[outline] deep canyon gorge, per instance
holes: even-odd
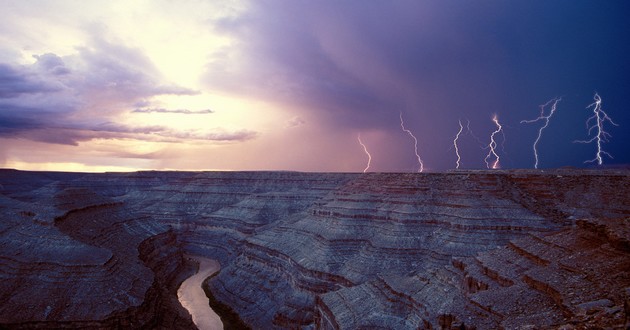
[[[219,261],[221,270],[203,285],[215,301],[253,329],[374,329],[446,329],[583,328],[604,327],[624,329],[630,324],[630,171],[626,169],[560,169],[548,170],[456,171],[441,173],[174,172],[91,173],[33,172],[0,169],[0,328],[150,328],[195,329],[192,317],[177,299],[180,285],[197,272],[199,265],[190,255]]]

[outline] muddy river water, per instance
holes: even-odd
[[[199,271],[194,275],[190,277],[183,282],[178,290],[178,298],[182,306],[187,309],[192,316],[193,321],[198,328],[202,330],[212,330],[223,329],[223,325],[219,316],[210,308],[208,300],[202,288],[203,281],[210,276],[220,270],[220,264],[215,260],[194,256],[188,256],[199,263]]]

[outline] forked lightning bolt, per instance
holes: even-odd
[[[459,129],[453,141],[453,145],[456,153],[457,158],[456,165],[456,169],[460,169],[459,168],[461,164],[461,158],[459,152],[459,147],[458,143],[459,139],[462,135],[471,135],[479,144],[482,149],[488,148],[483,146],[485,145],[473,132],[470,127],[470,122],[471,121],[467,120],[466,130],[465,134],[463,130],[463,126],[460,119],[459,121],[458,119]]]
[[[561,101],[561,98],[555,98],[550,100],[546,103],[540,106],[540,116],[535,119],[531,120],[523,120],[519,123],[532,123],[540,121],[544,121],[544,125],[540,127],[538,131],[538,135],[533,145],[533,149],[535,157],[535,162],[534,166],[537,170],[538,166],[539,160],[537,149],[537,145],[541,139],[542,131],[549,125],[550,119],[556,111],[558,101]],[[549,114],[545,116],[545,108],[549,106],[551,103],[551,108]]]
[[[458,119],[459,127],[460,127],[454,140],[453,139],[453,143],[457,157],[456,165],[456,169],[459,169],[460,165],[461,158],[460,156],[458,147],[457,142],[463,130],[463,126],[460,119],[459,121]]]
[[[423,167],[423,162],[418,152],[418,141],[411,131],[405,128],[403,119],[402,114],[402,112],[400,112],[400,125],[403,131],[407,133],[413,138],[414,142],[414,147],[415,155],[417,158],[419,165],[418,173],[419,172],[423,172],[424,166]]]
[[[371,156],[367,149],[366,145],[362,142],[360,135],[359,133],[358,136],[358,141],[361,146],[362,146],[365,153],[368,157],[368,160],[366,168],[363,171],[363,173],[366,173],[370,166],[371,162]]]
[[[589,140],[579,140],[573,142],[580,143],[591,143],[595,141],[597,145],[597,151],[595,159],[584,161],[588,163],[597,161],[598,165],[602,165],[603,163],[602,155],[606,155],[612,159],[612,155],[602,149],[602,142],[608,142],[608,138],[612,136],[605,131],[603,126],[607,121],[613,125],[618,126],[602,109],[601,106],[602,101],[600,96],[595,92],[594,98],[595,102],[586,107],[587,109],[593,107],[593,116],[589,117],[586,122],[586,126],[588,130],[588,135],[590,136],[594,128],[597,130],[597,134]],[[595,123],[590,123],[595,119]]]
[[[493,131],[490,137],[490,142],[487,147],[489,151],[487,155],[484,159],[488,168],[497,169],[499,168],[499,163],[500,159],[496,151],[497,143],[495,139],[495,135],[502,132],[502,127],[499,122],[496,113],[492,119],[496,126],[497,126],[497,130]],[[488,159],[493,155],[495,159],[491,167]]]

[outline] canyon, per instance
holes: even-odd
[[[254,329],[348,329],[369,328],[402,329],[627,328],[630,324],[630,169],[560,169],[546,170],[466,170],[437,173],[178,172],[88,173],[34,172],[0,169],[0,328],[150,328],[195,329],[192,317],[177,299],[179,286],[198,271],[200,265],[192,256],[218,261],[221,270],[203,284],[213,309],[222,317],[225,329],[247,326]]]

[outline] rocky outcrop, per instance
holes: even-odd
[[[579,326],[584,328],[601,327],[623,328],[625,319],[624,304],[628,297],[625,288],[630,287],[630,253],[615,241],[629,242],[630,236],[619,237],[620,232],[614,228],[628,227],[630,219],[623,219],[578,220],[576,228],[569,228],[553,234],[539,235],[514,240],[505,247],[482,253],[472,258],[459,259],[455,263],[460,278],[472,279],[472,283],[485,283],[482,290],[471,290],[467,285],[466,303],[488,313],[497,325],[508,329],[529,324],[537,327],[570,326]],[[475,314],[458,312],[460,319],[471,319],[480,323]],[[603,233],[599,230],[603,228],[607,230]]]
[[[629,289],[630,172],[624,171],[597,171],[564,169],[551,171],[457,171],[449,173],[411,174],[394,173],[340,174],[278,172],[150,172],[94,174],[0,171],[0,299],[0,324],[10,327],[192,327],[190,318],[177,302],[177,287],[195,268],[182,257],[186,252],[221,261],[222,271],[206,283],[215,301],[228,307],[253,328],[493,328],[579,326],[623,326]]]
[[[41,187],[36,191],[58,191],[41,199],[26,199],[53,204],[41,207],[20,201],[21,197],[11,199],[4,196],[3,206],[7,206],[2,218],[5,229],[2,235],[2,265],[0,289],[4,303],[0,307],[0,323],[9,328],[66,328],[70,327],[97,328],[127,327],[185,325],[181,328],[193,327],[189,314],[180,307],[175,295],[178,285],[187,275],[194,273],[194,265],[185,263],[176,235],[164,229],[161,235],[140,229],[148,227],[144,220],[126,209],[123,202],[113,200],[84,188]]]
[[[305,326],[314,322],[323,327],[355,328],[363,327],[415,328],[422,325],[437,327],[446,323],[455,324],[453,311],[465,306],[458,300],[462,295],[456,273],[451,264],[453,258],[474,256],[478,253],[507,245],[513,239],[557,231],[571,224],[571,214],[591,215],[591,205],[582,206],[583,202],[562,191],[571,180],[554,175],[494,174],[483,173],[413,174],[368,174],[348,182],[317,202],[304,213],[248,238],[242,253],[210,284],[216,296],[234,306],[245,320],[266,326],[290,327]],[[595,184],[600,184],[608,189],[615,186],[622,191],[628,191],[628,181],[593,176],[590,194],[599,189]],[[617,199],[597,206],[596,212],[605,209],[617,215],[628,213],[628,205]],[[541,194],[541,182],[546,182],[548,189],[559,194],[548,202]],[[536,206],[537,199],[552,204]],[[502,279],[497,276],[497,280],[509,283],[510,279]]]

